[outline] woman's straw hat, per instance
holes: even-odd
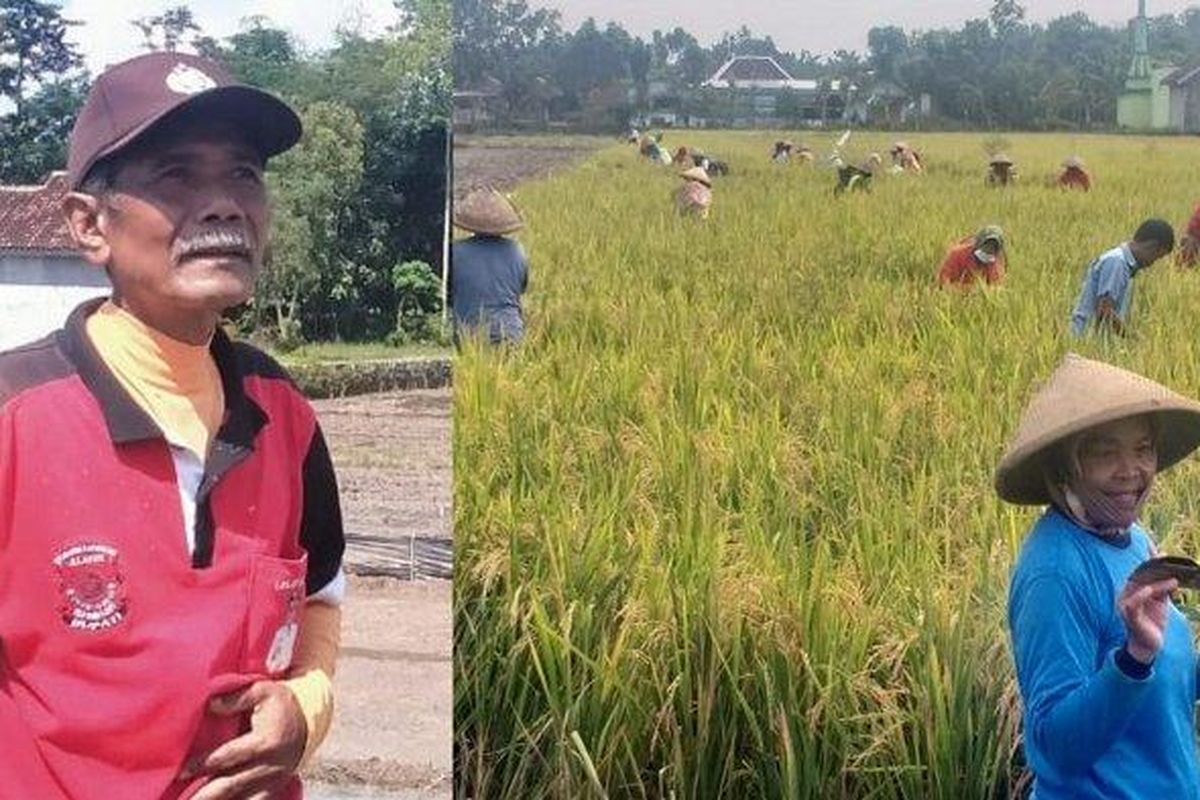
[[[711,187],[711,179],[707,172],[701,167],[697,166],[680,173],[680,177],[685,179],[699,182],[706,186]]]
[[[1002,153],[997,153],[991,157],[989,164],[1000,164],[1011,165],[1015,162],[1006,154]]]
[[[1063,167],[1068,169],[1073,168],[1080,169],[1084,168],[1084,163],[1082,159],[1077,156],[1072,156],[1064,160]]]
[[[1027,406],[1017,431],[995,473],[994,484],[1000,498],[1016,504],[1036,505],[1050,503],[1044,471],[1060,443],[1079,432],[1113,421],[1148,414],[1156,415],[1158,426],[1158,472],[1164,471],[1191,453],[1200,443],[1200,403],[1179,395],[1162,385],[1126,370],[1069,353]]]
[[[903,152],[911,149],[910,145],[905,141],[901,140],[895,142],[892,147],[890,151],[892,153]]]
[[[474,233],[493,235],[505,235],[521,229],[524,224],[516,210],[508,199],[494,188],[488,187],[471,191],[461,202],[455,202],[453,213],[453,223],[459,227]]]

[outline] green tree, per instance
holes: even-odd
[[[363,172],[363,127],[354,111],[332,102],[316,102],[303,112],[304,136],[295,148],[273,161],[268,179],[275,206],[269,263],[260,280],[254,303],[258,324],[272,330],[276,339],[286,344],[295,344],[323,328],[324,321],[319,318],[326,306],[325,298],[332,292],[345,292],[346,285],[354,280],[354,267],[342,258],[341,237],[352,217],[350,202],[359,189]]]
[[[257,15],[243,20],[241,29],[227,39],[225,44],[218,46],[212,56],[223,62],[231,72],[241,81],[285,95],[303,94],[302,85],[312,66],[302,61],[292,37],[288,32],[272,26],[268,18]]]
[[[176,51],[182,43],[194,46],[203,36],[200,26],[196,23],[193,13],[185,4],[166,9],[161,14],[136,18],[130,22],[143,34],[143,48],[149,51]],[[184,41],[188,34],[193,35],[190,40]]]
[[[40,183],[52,171],[62,169],[66,162],[66,143],[76,116],[86,94],[88,83],[86,76],[77,75],[43,84],[40,89],[23,104],[21,112],[0,120],[0,182],[23,184]]]
[[[17,118],[22,117],[27,96],[47,80],[55,80],[80,67],[82,60],[74,46],[65,39],[69,27],[78,23],[64,19],[56,5],[38,0],[0,0],[0,94],[14,106]]]
[[[893,26],[871,28],[868,34],[868,62],[875,75],[898,83],[901,81],[900,70],[908,54],[908,37],[901,28]]]

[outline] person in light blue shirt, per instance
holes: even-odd
[[[1077,336],[1083,335],[1094,322],[1094,328],[1110,331],[1122,336],[1126,335],[1128,318],[1132,294],[1132,281],[1135,275],[1172,251],[1175,243],[1174,231],[1169,223],[1160,219],[1150,219],[1140,225],[1132,240],[1109,250],[1089,265],[1072,315],[1071,330]]]
[[[453,218],[455,224],[474,235],[467,239],[453,242],[450,256],[449,297],[454,319],[454,334],[456,343],[465,335],[481,334],[492,344],[519,342],[524,337],[525,328],[520,299],[528,287],[529,270],[526,256],[520,245],[505,236],[523,227],[523,222],[507,198],[492,188],[475,190],[455,206]]]
[[[1024,757],[1034,775],[1033,800],[1128,800],[1163,797],[1197,800],[1200,796],[1194,713],[1197,696],[1197,658],[1190,626],[1171,599],[1179,581],[1130,579],[1135,568],[1158,553],[1149,534],[1137,521],[1157,475],[1185,457],[1200,444],[1200,404],[1133,373],[1070,354],[1030,404],[996,474],[995,487],[1002,499],[1019,504],[1048,506],[1020,548],[1009,587],[1008,622],[1023,711]]]

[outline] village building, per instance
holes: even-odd
[[[777,125],[843,119],[852,87],[844,91],[841,82],[835,81],[823,84],[819,80],[794,78],[770,56],[735,56],[727,60],[700,88],[720,111],[713,114],[726,117],[734,127]]]
[[[55,172],[44,184],[33,186],[0,186],[0,321],[0,350],[5,350],[41,337],[62,325],[70,311],[82,301],[111,292],[105,272],[88,264],[75,250],[61,211],[61,203],[69,188],[65,173]]]
[[[1123,92],[1118,99],[1118,125],[1123,129],[1187,133],[1200,133],[1200,64],[1183,67],[1154,65],[1151,58],[1148,23],[1145,0],[1139,0],[1138,14],[1133,23],[1133,58]]]

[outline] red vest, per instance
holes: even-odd
[[[225,381],[228,413],[209,456],[206,476],[198,494],[195,555],[188,555],[176,478],[168,445],[143,413],[119,391],[84,339],[78,310],[66,330],[43,342],[0,357],[0,796],[17,800],[176,798],[190,796],[203,782],[185,785],[175,779],[189,757],[204,753],[248,729],[248,718],[215,717],[205,710],[210,698],[286,672],[306,591],[306,551],[300,541],[304,488],[302,468],[316,431],[312,410],[285,377],[255,368],[255,352],[221,339],[213,345]],[[298,780],[286,797],[301,797]]]

